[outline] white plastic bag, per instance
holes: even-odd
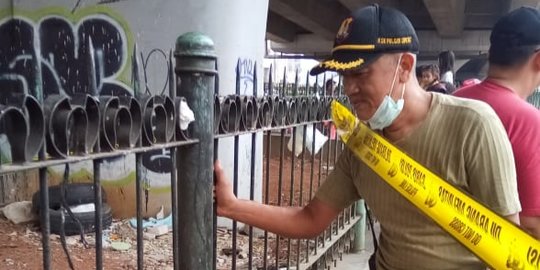
[[[315,137],[313,137],[313,125],[308,125],[306,128],[306,133],[305,148],[309,151],[311,155],[317,154],[329,138],[324,135],[317,129],[315,129]],[[302,144],[303,142],[303,128],[296,128],[296,142],[294,151],[294,155],[297,156],[301,154],[303,150]],[[289,151],[293,151],[293,136],[291,136],[287,146]],[[313,150],[313,143],[315,140],[315,146]]]
[[[194,114],[187,103],[183,99],[180,103],[180,110],[179,121],[181,130],[185,130],[188,128],[189,124],[195,120]]]
[[[303,137],[302,130],[301,128],[297,128],[296,131],[295,141],[294,155],[297,156],[302,152],[302,143]],[[291,136],[287,145],[288,150],[292,152],[293,150],[293,139],[294,137],[291,133]],[[306,140],[307,142],[307,138],[306,136]]]

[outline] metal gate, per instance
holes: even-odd
[[[250,190],[250,200],[254,199],[256,155],[257,140],[262,139],[264,144],[263,177],[264,192],[263,203],[281,206],[304,206],[312,199],[317,189],[336,163],[338,157],[344,146],[338,139],[334,128],[329,119],[330,102],[335,99],[347,104],[347,98],[341,95],[341,82],[333,96],[327,95],[323,86],[319,86],[319,77],[310,85],[310,77],[306,76],[304,85],[300,86],[298,72],[294,83],[287,83],[285,73],[281,83],[274,83],[271,69],[269,79],[265,84],[264,95],[257,95],[257,79],[254,80],[253,96],[240,96],[239,68],[237,68],[236,95],[220,97],[217,90],[215,107],[221,117],[219,122],[215,122],[215,157],[220,138],[234,136],[234,152],[230,155],[234,161],[233,190],[238,195],[239,136],[251,133]],[[336,266],[343,254],[351,249],[355,234],[352,229],[359,219],[353,206],[344,210],[324,233],[314,239],[294,240],[281,238],[265,231],[261,238],[254,237],[253,228],[247,229],[247,258],[243,258],[242,251],[238,246],[239,230],[237,223],[233,221],[229,239],[231,248],[226,250],[230,261],[217,260],[216,269],[328,269],[331,265]],[[317,139],[321,133],[329,138],[323,147],[317,152],[320,143]],[[258,242],[263,249],[254,249],[254,242]],[[215,246],[216,255],[225,251]],[[256,135],[261,132],[265,135],[261,138]],[[323,82],[327,81],[323,75]]]
[[[93,49],[89,40],[87,48],[88,80],[92,83],[88,93],[77,94],[73,96],[53,95],[44,98],[40,78],[36,78],[36,87],[32,93],[14,93],[1,101],[0,121],[11,146],[12,163],[0,165],[0,174],[35,169],[39,170],[40,210],[44,269],[51,269],[50,232],[50,219],[47,168],[51,166],[93,160],[95,209],[102,209],[101,168],[103,159],[131,154],[136,156],[137,268],[145,270],[142,208],[143,184],[141,177],[142,155],[151,150],[170,149],[173,168],[171,175],[173,230],[173,256],[175,269],[327,269],[336,264],[341,256],[351,248],[354,232],[350,229],[360,220],[353,206],[344,210],[325,232],[314,239],[294,240],[281,238],[265,231],[260,238],[254,236],[254,228],[247,230],[247,250],[239,251],[239,225],[233,221],[230,229],[217,228],[217,218],[213,205],[213,162],[216,158],[222,140],[232,137],[234,149],[229,158],[233,159],[233,191],[238,194],[239,156],[239,142],[241,136],[251,137],[250,160],[244,160],[250,165],[250,200],[255,198],[255,172],[258,140],[264,140],[263,169],[264,203],[285,206],[302,206],[308,203],[321,183],[331,170],[343,148],[329,119],[329,103],[335,99],[347,104],[347,98],[341,95],[341,84],[334,96],[328,96],[316,78],[312,87],[307,75],[305,86],[300,88],[297,74],[295,83],[286,83],[285,75],[281,84],[273,83],[272,78],[265,86],[265,93],[257,94],[256,70],[252,96],[240,95],[240,75],[237,68],[236,95],[220,96],[217,63],[212,41],[204,35],[189,33],[178,38],[174,55],[176,63],[173,70],[172,52],[169,56],[169,95],[149,95],[142,92],[138,76],[137,48],[134,48],[132,79],[135,96],[116,95],[98,96],[96,71],[102,64],[101,51]],[[103,269],[102,211],[95,211],[96,249],[96,269]],[[195,121],[186,129],[179,127],[184,110],[183,101],[194,111]],[[231,236],[224,242],[230,255],[224,262],[217,259],[224,250],[217,247],[219,231]],[[317,138],[320,132],[329,139],[317,154]],[[286,139],[291,141],[292,153],[286,150]],[[262,249],[253,248],[256,243],[261,243]],[[38,63],[34,68],[38,75],[40,67]],[[302,150],[295,155],[296,148]]]

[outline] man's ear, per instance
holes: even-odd
[[[414,54],[410,53],[403,53],[400,66],[401,67],[401,71],[399,74],[399,82],[402,83],[409,81],[410,77],[410,76],[414,75],[413,69],[414,69],[416,59],[415,58]]]

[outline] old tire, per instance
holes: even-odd
[[[65,192],[64,197],[67,205],[72,206],[82,204],[93,203],[95,202],[94,193],[94,183],[72,183],[65,185]],[[49,208],[56,210],[60,208],[61,204],[61,188],[59,184],[55,186],[49,186]],[[37,191],[32,198],[32,207],[34,212],[38,214],[40,207],[40,191]],[[102,202],[106,204],[106,194],[102,186]]]
[[[88,233],[95,232],[95,211],[87,212],[73,213],[78,219],[82,225],[85,234]],[[76,220],[74,219],[64,210],[64,216],[65,220],[64,225],[64,231],[67,236],[72,235],[76,235],[80,233],[79,226]],[[56,234],[60,234],[62,225],[61,220],[61,211],[59,210],[50,209],[50,232]],[[103,229],[107,228],[111,225],[112,221],[112,212],[110,206],[107,204],[103,204],[101,209],[102,213],[102,221]]]

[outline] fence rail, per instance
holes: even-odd
[[[175,269],[301,269],[327,269],[352,248],[352,241],[355,236],[352,228],[359,220],[355,206],[345,209],[325,232],[314,239],[291,240],[282,238],[265,231],[260,239],[254,237],[254,229],[249,226],[247,234],[247,253],[239,247],[239,229],[236,221],[232,221],[230,243],[218,239],[218,232],[230,233],[228,228],[219,228],[212,192],[213,184],[213,161],[220,156],[233,160],[233,187],[235,194],[239,194],[240,163],[249,164],[249,200],[256,200],[257,167],[262,168],[262,203],[284,206],[303,206],[312,199],[317,189],[335,164],[343,148],[329,119],[329,107],[332,99],[347,104],[347,98],[338,93],[334,96],[325,96],[316,83],[313,93],[299,90],[298,78],[293,85],[284,82],[279,87],[270,80],[263,95],[257,93],[257,73],[255,64],[252,95],[240,95],[240,75],[238,66],[236,95],[220,95],[217,61],[211,40],[204,36],[190,33],[178,38],[174,54],[176,65],[173,70],[172,52],[169,56],[169,95],[151,95],[139,92],[137,48],[133,48],[133,82],[134,96],[98,96],[96,66],[102,66],[101,52],[92,48],[90,38],[87,53],[89,67],[90,94],[42,96],[39,76],[33,95],[13,93],[0,101],[0,125],[10,144],[12,163],[0,164],[0,174],[36,169],[39,171],[40,211],[44,269],[51,269],[49,184],[47,167],[66,164],[66,172],[61,188],[68,184],[69,163],[93,160],[96,248],[96,269],[103,269],[103,229],[101,178],[102,160],[135,153],[137,246],[137,269],[145,269],[142,208],[143,184],[141,169],[143,154],[156,149],[170,149],[173,168],[171,172],[171,190],[173,225],[173,260]],[[233,139],[233,153],[218,153],[222,141]],[[189,104],[196,120],[185,128],[182,117],[189,113],[184,104]],[[248,140],[249,155],[240,157],[240,138]],[[232,255],[224,261],[218,260],[223,250],[220,245],[226,245]],[[72,215],[62,193],[61,215]],[[285,150],[287,138],[290,142],[290,154]],[[262,249],[254,249],[257,243],[262,244]],[[305,85],[309,85],[308,75]]]

